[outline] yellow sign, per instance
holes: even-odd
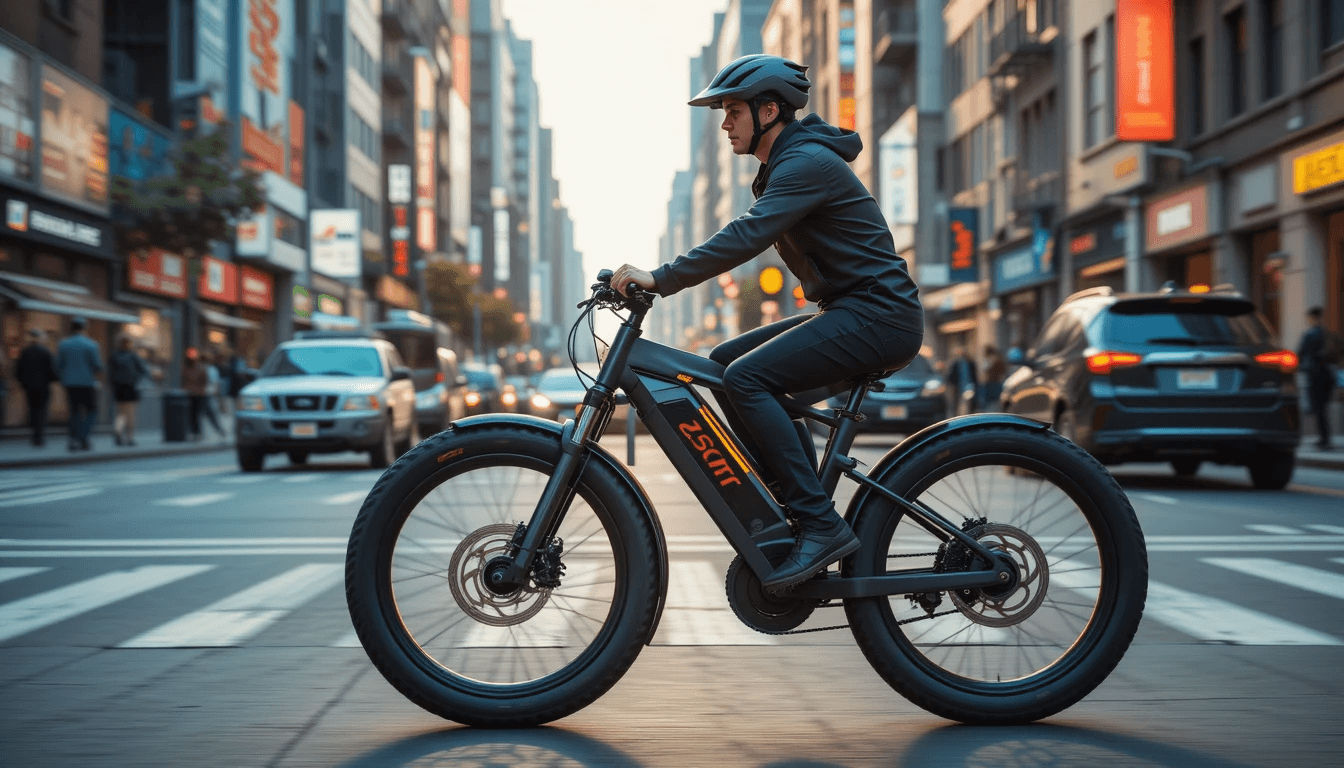
[[[1295,194],[1303,194],[1344,181],[1344,141],[1319,150],[1293,158],[1293,189]]]
[[[1137,157],[1132,156],[1121,160],[1114,164],[1113,170],[1115,179],[1120,179],[1138,170],[1138,161]]]
[[[768,295],[773,295],[777,293],[782,289],[784,281],[782,273],[776,266],[770,266],[761,271],[759,278],[759,284],[762,292]]]

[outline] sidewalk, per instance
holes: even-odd
[[[72,452],[68,450],[68,432],[63,424],[46,429],[45,445],[39,448],[32,445],[26,431],[21,436],[8,428],[0,438],[0,469],[45,467],[134,458],[198,454],[233,450],[233,420],[231,415],[220,415],[220,422],[229,437],[221,437],[206,424],[205,434],[199,442],[164,442],[162,428],[137,430],[135,446],[117,446],[108,425],[98,425],[90,438],[92,449]]]

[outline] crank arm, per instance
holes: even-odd
[[[939,573],[927,571],[916,571],[879,576],[813,579],[793,587],[788,594],[792,597],[823,599],[861,598],[932,592],[943,592],[1001,586],[1012,577],[1005,571],[985,570],[971,572],[949,573]]]

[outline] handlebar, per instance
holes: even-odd
[[[578,304],[579,309],[594,303],[599,305],[642,313],[647,311],[651,307],[656,294],[646,291],[633,281],[628,284],[624,295],[611,285],[611,280],[614,275],[612,270],[604,269],[599,271],[596,282],[591,286],[592,294],[590,298]]]

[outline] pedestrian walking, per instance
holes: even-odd
[[[193,347],[186,350],[186,364],[183,371],[183,385],[189,397],[190,411],[190,427],[195,441],[202,438],[201,417],[203,413],[216,432],[222,437],[227,436],[210,405],[209,387],[210,383],[209,364],[201,359],[200,351]]]
[[[59,378],[56,372],[54,357],[44,343],[45,333],[40,329],[35,328],[29,330],[30,344],[21,351],[15,366],[15,377],[24,391],[28,410],[28,423],[32,432],[31,441],[34,446],[41,447],[45,442],[44,434],[47,420],[51,384]]]
[[[1328,410],[1332,391],[1335,385],[1335,367],[1341,364],[1344,353],[1344,340],[1322,326],[1323,312],[1322,307],[1314,307],[1307,311],[1308,328],[1302,335],[1297,352],[1301,369],[1306,379],[1309,406],[1317,424],[1317,440],[1315,447],[1324,450],[1331,449],[1331,435]]]
[[[87,322],[83,317],[74,317],[71,321],[71,334],[59,343],[56,358],[56,371],[66,392],[69,415],[69,451],[91,450],[90,432],[97,414],[97,390],[100,383],[98,377],[103,371],[102,355],[97,343],[84,334]]]
[[[112,355],[109,365],[109,377],[111,381],[116,411],[114,426],[114,440],[117,445],[135,446],[134,436],[136,415],[140,398],[139,384],[150,372],[148,366],[142,357],[135,351],[132,338],[124,335],[118,343],[118,350]]]
[[[1007,377],[1008,369],[1007,363],[1003,356],[994,345],[985,345],[984,350],[984,359],[982,380],[980,392],[981,410],[994,411],[999,410],[1004,381]]]
[[[964,348],[956,347],[953,351],[953,355],[947,366],[946,380],[949,386],[949,396],[952,400],[950,407],[951,414],[959,416],[974,413],[977,409],[978,385],[975,365],[969,358]]]

